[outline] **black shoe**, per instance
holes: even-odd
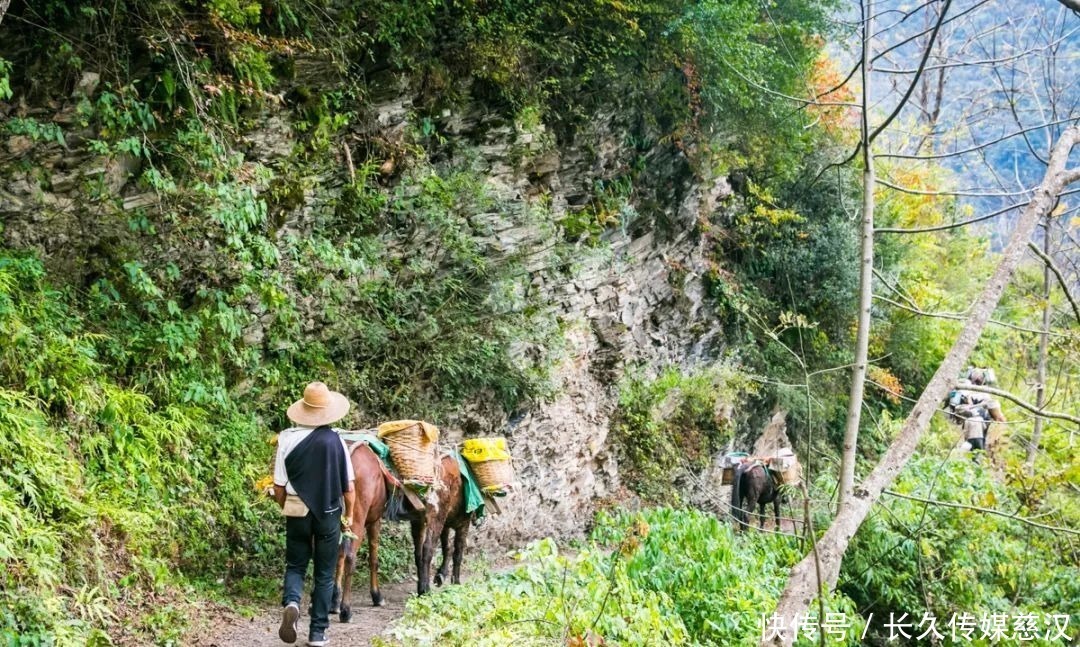
[[[329,644],[325,632],[314,632],[309,635],[308,644],[309,647],[323,647]]]
[[[296,643],[297,637],[297,627],[300,614],[299,608],[297,603],[293,602],[287,605],[283,610],[282,621],[279,631],[279,639],[286,643],[291,644]]]

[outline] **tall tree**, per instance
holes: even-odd
[[[858,436],[867,370],[869,335],[871,317],[874,255],[873,240],[875,200],[875,180],[873,148],[869,121],[870,117],[872,69],[872,41],[874,26],[874,0],[864,0],[863,5],[862,36],[862,78],[861,145],[863,152],[863,197],[860,240],[860,273],[856,343],[842,451],[838,507],[851,495],[853,488]]]
[[[872,44],[875,29],[874,0],[864,0],[862,18],[861,68],[862,72],[862,107],[860,147],[863,153],[863,204],[862,208],[858,316],[855,351],[841,458],[838,509],[852,496],[858,439],[869,357],[868,353],[873,295],[874,227],[875,191],[877,180],[875,176],[873,147],[875,141],[898,116],[919,86],[937,38],[946,19],[953,0],[944,0],[921,54],[919,64],[907,88],[886,118],[873,129],[870,124],[871,89],[874,55]]]
[[[837,582],[844,553],[856,532],[881,494],[894,480],[913,453],[932,416],[947,393],[954,385],[958,372],[968,359],[1022,258],[1038,222],[1049,215],[1067,185],[1080,180],[1080,167],[1067,168],[1070,153],[1080,139],[1080,125],[1073,125],[1065,130],[1054,146],[1044,177],[1018,221],[998,265],[968,317],[957,339],[918,400],[897,436],[881,460],[851,497],[845,500],[831,525],[810,553],[794,566],[776,608],[776,615],[789,624],[796,618],[804,616],[812,600],[825,590],[832,590]],[[790,646],[794,639],[794,633],[789,631],[761,643],[762,647]]]

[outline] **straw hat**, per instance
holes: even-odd
[[[346,415],[350,407],[349,401],[343,394],[329,390],[323,382],[312,382],[305,387],[303,398],[292,404],[287,411],[288,418],[297,424],[314,427],[331,424],[339,420]]]

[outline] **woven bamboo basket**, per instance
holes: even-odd
[[[722,457],[721,464],[722,468],[721,477],[721,485],[731,485],[734,481],[734,475],[736,466],[742,462],[748,455],[746,452],[730,452]]]
[[[471,463],[470,466],[475,475],[482,490],[489,493],[508,490],[514,481],[514,474],[511,460],[493,460]]]
[[[389,448],[391,459],[395,468],[405,483],[433,484],[435,479],[436,442],[428,439],[419,423],[384,435],[382,439]]]
[[[782,480],[784,484],[797,484],[801,482],[801,468],[796,462],[796,464],[781,472]]]
[[[785,484],[798,484],[801,480],[801,467],[795,454],[789,450],[781,450],[783,453],[773,456],[768,459],[768,466],[770,470],[780,475],[781,480]]]

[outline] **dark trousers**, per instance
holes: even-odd
[[[310,512],[304,517],[286,517],[286,568],[284,578],[282,606],[291,602],[300,603],[308,562],[314,560],[312,611],[309,632],[325,632],[329,625],[329,609],[333,592],[335,570],[338,554],[341,530],[339,514],[331,514],[320,521]]]

